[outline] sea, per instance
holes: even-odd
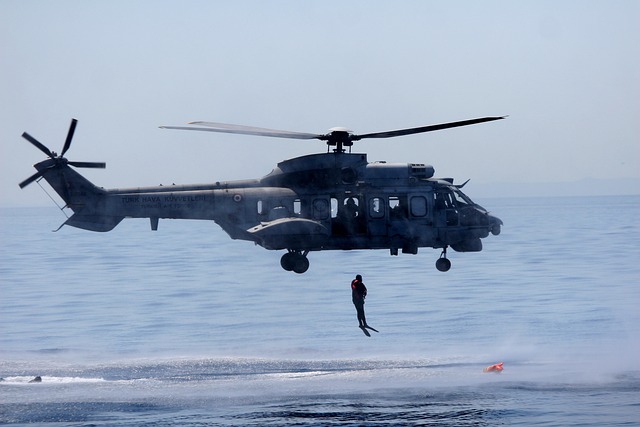
[[[486,237],[482,253],[447,252],[453,268],[444,274],[434,267],[441,250],[423,249],[416,255],[391,256],[387,250],[310,252],[310,268],[304,275],[283,271],[279,262],[282,251],[268,251],[249,242],[231,240],[213,221],[161,220],[158,231],[151,231],[148,220],[126,219],[110,233],[96,233],[66,227],[54,232],[66,217],[56,208],[0,208],[0,424],[15,426],[625,426],[640,425],[640,196],[519,198],[489,198],[477,201],[505,222],[501,235]],[[349,284],[360,273],[369,291],[365,307],[368,323],[379,331],[368,337],[359,329]],[[484,367],[503,362],[503,372],[484,372]]]

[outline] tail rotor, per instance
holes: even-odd
[[[63,157],[70,147],[77,124],[77,119],[72,119],[62,151],[60,155],[52,151],[38,140],[26,132],[22,133],[22,137],[28,141],[50,158],[35,165],[37,172],[19,184],[19,188],[23,188],[42,177],[47,170],[57,166],[66,165],[82,168],[105,168],[107,163],[101,162],[81,162],[69,161]]]

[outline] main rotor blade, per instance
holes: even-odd
[[[51,151],[45,146],[33,137],[26,132],[24,132],[21,136],[30,142],[48,156],[53,159],[55,157]]]
[[[74,134],[77,123],[77,121],[74,117],[71,121],[70,127],[68,132],[64,146],[62,151],[60,155],[62,158],[69,148]]]
[[[205,128],[180,126],[161,126],[161,128],[166,129],[191,130],[238,134],[239,134],[274,137],[296,139],[321,139],[324,135],[279,130],[255,127],[220,123],[198,121],[196,122],[190,122],[189,124],[205,126]]]
[[[25,180],[20,183],[19,186],[21,189],[25,187],[38,179],[42,176],[42,172],[38,171],[40,172],[37,172]]]
[[[66,164],[76,167],[83,168],[102,168],[102,169],[106,168],[106,163],[102,162],[80,162],[70,161]]]
[[[483,117],[485,118],[480,118],[454,122],[426,126],[413,128],[389,131],[372,133],[360,135],[353,135],[352,140],[356,141],[360,139],[369,138],[385,138],[394,137],[427,132],[440,130],[457,127],[470,125],[497,120],[503,119],[506,117]]]

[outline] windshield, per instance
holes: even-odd
[[[458,189],[452,189],[453,197],[454,195],[455,202],[458,207],[461,207],[465,205],[474,205],[473,201],[467,196]]]
[[[473,206],[480,209],[485,210],[481,206],[475,203],[466,195],[458,188],[452,188],[452,193],[455,200],[456,206],[459,208],[466,206]]]

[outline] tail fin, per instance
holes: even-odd
[[[88,205],[96,205],[97,201],[105,195],[105,191],[97,187],[84,177],[67,165],[60,162],[54,162],[50,160],[46,160],[34,165],[41,175],[64,201],[69,208],[76,212],[81,210]],[[59,163],[52,165],[50,163]]]
[[[86,230],[102,232],[110,231],[122,221],[123,216],[115,216],[106,214],[107,208],[106,203],[107,195],[105,190],[96,186],[80,174],[65,164],[51,166],[41,165],[49,160],[35,166],[49,184],[59,195],[74,213],[63,225],[68,225]]]
[[[19,184],[21,189],[42,177],[50,184],[74,213],[65,223],[80,228],[95,231],[108,231],[114,228],[124,217],[107,215],[106,191],[97,187],[69,166],[85,168],[105,168],[105,163],[99,162],[84,162],[68,161],[64,156],[70,147],[77,123],[77,119],[72,119],[71,124],[61,154],[58,155],[32,136],[25,132],[21,135],[29,142],[49,157],[49,158],[35,165],[37,172]]]

